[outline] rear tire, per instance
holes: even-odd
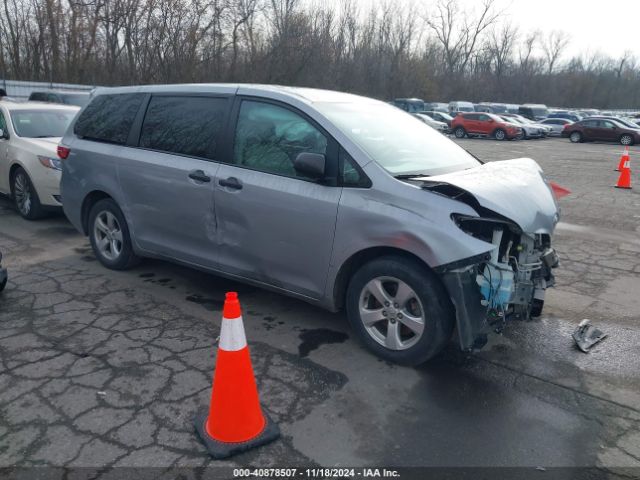
[[[581,143],[583,140],[582,134],[579,132],[575,131],[570,134],[569,138],[572,143]]]
[[[386,256],[375,259],[364,265],[353,275],[348,286],[346,298],[346,308],[349,321],[354,331],[365,346],[374,353],[385,360],[405,365],[418,365],[432,358],[440,352],[451,337],[455,321],[454,310],[446,290],[433,273],[417,262],[401,256]]]
[[[97,202],[90,210],[88,226],[90,240],[94,253],[98,259],[105,267],[115,270],[126,270],[136,265],[141,260],[135,254],[133,250],[128,227],[125,217],[115,201],[110,198],[106,198]]]
[[[28,220],[36,220],[44,217],[46,213],[41,204],[36,190],[28,174],[22,167],[18,167],[13,173],[11,177],[11,191],[14,202],[19,214],[24,218]]]
[[[454,134],[456,138],[460,139],[464,138],[467,134],[464,128],[462,127],[456,127],[454,131]]]

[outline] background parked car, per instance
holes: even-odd
[[[35,102],[17,103],[2,101],[0,105],[0,187],[0,193],[12,195],[19,213],[25,218],[31,220],[42,217],[50,207],[61,207],[60,187],[61,169],[60,161],[57,155],[57,146],[67,127],[79,109],[78,107],[39,103]]]
[[[421,112],[425,110],[425,103],[422,99],[416,98],[399,98],[393,100],[392,104],[397,107],[410,113]]]
[[[546,105],[538,104],[523,104],[518,109],[518,113],[523,116],[531,120],[541,120],[546,119],[549,113]]]
[[[30,94],[28,101],[34,101],[70,105],[82,107],[87,104],[90,98],[90,93],[85,91],[35,91]]]
[[[583,119],[577,112],[559,111],[557,112],[553,112],[548,114],[547,118],[553,119],[554,118],[567,119],[572,121],[573,122],[579,121]]]
[[[556,136],[560,136],[566,124],[567,125],[573,123],[572,121],[567,119],[561,118],[550,118],[540,121],[540,123],[547,126],[551,128],[549,135]]]
[[[568,137],[573,143],[577,143],[585,141],[598,141],[617,142],[623,145],[631,145],[640,142],[640,130],[629,128],[614,120],[601,120],[589,118],[581,121],[570,124],[565,126],[562,132],[562,137]]]
[[[505,122],[512,123],[516,125],[522,129],[522,133],[521,138],[527,139],[540,138],[546,137],[547,133],[546,129],[542,125],[538,125],[531,122],[525,119],[521,119],[513,116],[499,115]]]
[[[608,120],[612,120],[615,122],[619,123],[628,128],[633,129],[640,129],[640,125],[633,121],[629,119],[611,116],[593,116],[588,119]]]
[[[501,140],[518,138],[524,132],[521,128],[511,123],[504,120],[495,114],[485,113],[461,113],[452,120],[452,130],[457,138],[463,138],[466,136],[491,136],[497,140]]]
[[[439,111],[427,111],[423,112],[419,112],[425,115],[427,115],[437,121],[446,123],[449,128],[451,128],[451,123],[453,119],[453,117],[447,113]]]
[[[434,111],[444,113],[448,113],[448,105],[447,103],[439,102],[428,102],[424,104],[425,111]]]
[[[449,133],[449,126],[444,122],[438,121],[423,113],[415,113],[414,116],[431,127],[438,131],[442,133]]]
[[[502,116],[517,120],[516,121],[515,124],[521,125],[525,125],[541,130],[542,136],[548,136],[551,132],[551,128],[548,126],[543,124],[539,121],[534,121],[520,115],[516,114],[507,113],[502,115]]]
[[[453,117],[459,112],[474,112],[475,110],[473,103],[465,101],[451,101],[448,106],[449,112]]]

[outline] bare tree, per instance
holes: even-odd
[[[459,3],[454,0],[438,0],[436,4],[436,13],[426,19],[428,25],[442,46],[448,73],[464,72],[473,54],[482,34],[497,21],[502,12],[497,12],[494,6],[495,0],[483,0],[480,9],[474,14],[462,10]]]
[[[545,39],[542,44],[543,49],[546,60],[547,69],[547,73],[551,74],[558,61],[569,43],[569,38],[565,31],[554,30]]]

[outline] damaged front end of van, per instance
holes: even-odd
[[[541,315],[546,289],[554,285],[553,269],[558,266],[558,256],[551,244],[552,234],[559,219],[559,211],[553,191],[537,163],[528,158],[489,163],[472,169],[422,179],[421,188],[463,203],[471,207],[478,215],[452,213],[451,218],[461,233],[487,243],[487,251],[474,256],[438,266],[436,270],[448,291],[456,312],[458,339],[462,350],[479,349],[486,343],[488,333],[501,330],[510,319],[527,319]]]

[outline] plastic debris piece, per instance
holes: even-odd
[[[593,326],[588,319],[584,319],[577,327],[573,334],[574,341],[578,347],[582,352],[587,353],[591,347],[605,338],[607,335],[599,329]]]

